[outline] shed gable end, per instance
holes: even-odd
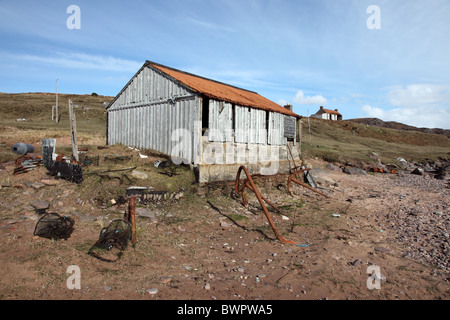
[[[177,99],[190,98],[193,96],[193,92],[172,79],[160,71],[149,66],[145,65],[129,82],[119,94],[108,108],[109,112],[110,111],[144,105],[157,104],[168,102],[171,103],[175,103]]]

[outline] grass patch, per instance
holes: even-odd
[[[311,129],[311,135],[309,134],[308,125],[303,125],[303,134],[302,151],[304,156],[309,157],[317,157],[329,162],[340,163],[353,163],[358,164],[376,162],[368,156],[372,152],[378,153],[383,163],[397,163],[396,157],[402,157],[409,161],[416,161],[421,162],[432,161],[442,159],[446,160],[450,159],[450,139],[443,135],[425,133],[413,131],[407,131],[385,128],[372,127],[367,125],[344,121],[336,122],[310,118]]]

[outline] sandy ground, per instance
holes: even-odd
[[[182,199],[139,206],[140,213],[137,218],[137,244],[127,247],[121,259],[114,263],[101,261],[87,254],[90,248],[98,239],[101,228],[123,215],[126,205],[99,206],[93,201],[81,201],[77,195],[83,187],[59,179],[56,185],[34,186],[30,184],[47,178],[44,167],[22,175],[12,177],[12,166],[6,164],[0,174],[3,186],[0,192],[0,299],[53,299],[98,300],[102,299],[195,300],[362,300],[450,299],[449,234],[449,180],[437,180],[428,175],[418,176],[403,171],[397,175],[376,173],[363,175],[348,175],[339,170],[327,169],[324,162],[310,161],[316,176],[329,199],[298,185],[292,185],[289,195],[284,179],[274,182],[263,179],[258,180],[259,191],[283,210],[284,216],[270,210],[280,234],[296,244],[282,244],[277,241],[254,195],[249,194],[250,204],[248,209],[243,206],[240,196],[233,195],[231,185],[218,189],[193,186]],[[50,211],[70,216],[75,220],[75,229],[69,239],[56,241],[32,236],[34,228],[40,217],[28,203],[36,198],[50,202]],[[80,272],[79,283],[71,277],[74,273],[70,266],[76,266]]]

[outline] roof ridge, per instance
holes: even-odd
[[[182,70],[167,66],[162,64],[147,60],[146,63],[147,64],[153,65],[161,67],[177,72],[183,73],[183,74],[199,78],[205,80],[213,82],[230,87],[252,93],[258,94],[257,92],[253,91],[243,88],[232,85],[222,82],[209,78],[204,77],[199,75],[187,72]]]

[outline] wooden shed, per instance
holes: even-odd
[[[182,161],[193,166],[198,174],[198,182],[204,182],[234,179],[239,165],[246,165],[251,173],[272,174],[289,170],[292,158],[298,160],[301,154],[300,145],[299,115],[294,113],[291,106],[283,107],[263,97],[257,93],[162,65],[147,60],[140,69],[107,107],[107,145],[122,144],[144,149],[152,149],[170,156],[176,162]]]

